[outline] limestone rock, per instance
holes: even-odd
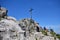
[[[8,15],[7,14],[8,10],[3,7],[0,7],[0,18],[6,18],[4,17]]]
[[[1,40],[20,40],[18,39],[23,40],[21,39],[25,37],[23,37],[24,33],[24,32],[20,27],[17,22],[15,22],[12,20],[4,19],[0,21],[0,35],[4,38]],[[20,37],[21,37],[21,38],[20,39]]]

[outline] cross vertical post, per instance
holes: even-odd
[[[1,12],[1,3],[0,5],[0,10]],[[0,19],[1,21],[1,17],[0,15]],[[1,14],[2,13],[0,13],[0,14]]]
[[[1,4],[0,6],[0,11],[1,9]]]
[[[32,13],[33,9],[32,8],[29,10],[31,19],[32,19]]]
[[[31,7],[29,11],[30,13],[30,23],[28,28],[29,32],[29,36],[31,32],[30,26],[31,28],[32,18],[32,13],[33,9]]]

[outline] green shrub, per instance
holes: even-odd
[[[60,34],[56,34],[57,38],[59,38],[60,40]]]
[[[47,36],[47,32],[44,30],[40,31],[45,35]]]
[[[51,36],[55,36],[57,34],[54,32],[49,32],[53,35]]]
[[[38,40],[37,37],[36,40]]]

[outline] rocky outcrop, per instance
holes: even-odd
[[[3,7],[0,7],[0,18],[6,18],[8,10]]]
[[[45,28],[44,29],[39,25],[40,24],[35,21],[33,19],[30,19],[30,18],[25,18],[25,19],[22,19],[18,21],[14,17],[11,17],[11,16],[7,16],[7,10],[5,8],[2,8],[2,7],[0,8],[0,40],[60,40],[56,37],[56,35],[54,35],[52,36],[52,34],[48,31],[48,29]],[[45,29],[45,30],[44,30]],[[55,36],[55,37],[54,36]]]
[[[12,17],[10,18],[9,16],[8,19],[2,19],[0,22],[0,34],[2,38],[1,40],[20,40],[18,39],[22,40],[24,37],[23,38],[24,32],[20,27],[16,21],[15,23],[16,20]],[[12,19],[13,19],[13,20],[12,21]],[[14,20],[15,20],[15,21],[14,22]]]
[[[30,24],[30,19],[26,19],[18,21],[13,17],[8,16],[7,19],[2,19],[0,22],[0,38],[3,38],[0,40],[55,40],[54,37],[51,36],[50,32],[47,32],[48,36],[43,34],[40,30],[44,30],[39,26],[40,25],[35,22],[35,21],[31,23]],[[38,30],[37,27],[39,28],[39,31],[36,30]],[[59,40],[57,37],[56,40]]]
[[[49,31],[47,30],[49,29],[45,30],[41,27],[39,25],[37,22],[28,18],[20,20],[18,22],[22,29],[23,30],[27,33],[26,34],[25,40],[58,40],[58,38],[55,39],[55,37],[53,37]],[[38,28],[37,29],[37,27],[38,27]],[[43,32],[42,33],[42,31],[43,31]],[[44,35],[44,33],[45,33],[45,34]]]

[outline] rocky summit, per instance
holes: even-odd
[[[17,21],[14,17],[8,16],[7,15],[7,10],[3,8],[0,8],[0,40],[58,40],[60,39],[55,36],[57,35],[52,35],[50,31],[47,30],[49,29],[45,29],[45,30],[38,24],[40,23],[38,23],[32,19],[29,18],[21,19]]]

